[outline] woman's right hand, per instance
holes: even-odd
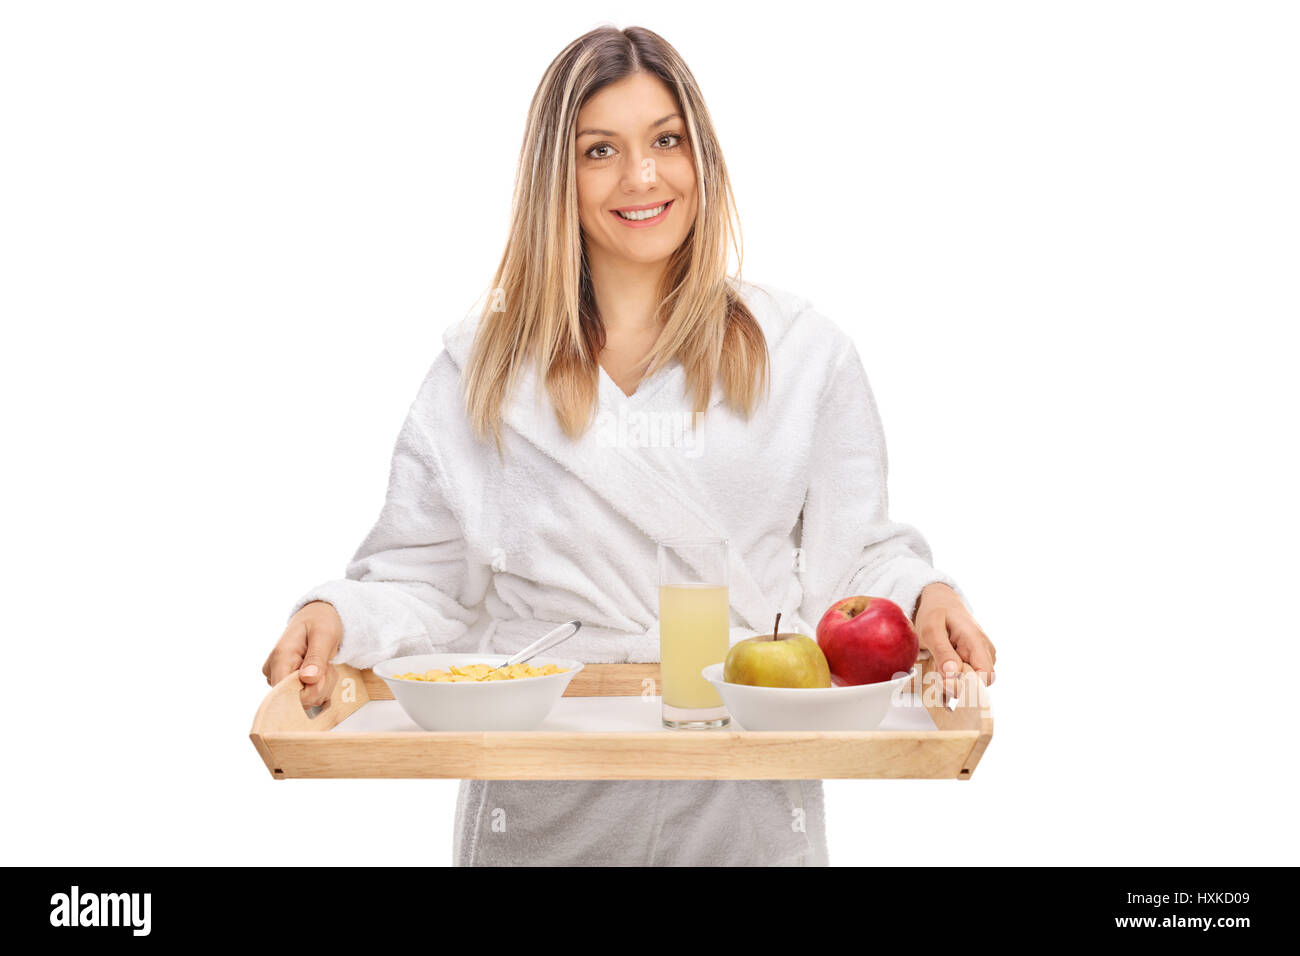
[[[337,680],[337,673],[331,663],[342,641],[342,622],[334,606],[328,602],[314,601],[304,605],[294,615],[263,666],[263,672],[271,687],[297,669],[303,685],[301,700],[304,706],[323,706],[329,699]]]

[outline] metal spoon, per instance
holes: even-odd
[[[582,625],[579,620],[571,620],[557,627],[510,657],[500,665],[490,665],[497,669],[508,667],[514,664],[525,662],[535,656],[569,639],[579,631]]]

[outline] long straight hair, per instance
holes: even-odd
[[[728,174],[703,95],[684,61],[670,44],[647,28],[603,26],[571,42],[549,65],[532,99],[516,174],[509,238],[482,311],[463,382],[468,419],[480,440],[492,435],[501,454],[503,413],[526,362],[536,362],[538,389],[544,383],[564,433],[576,440],[591,424],[597,404],[600,353],[605,343],[605,329],[596,307],[579,220],[575,168],[577,114],[588,99],[610,84],[641,71],[659,78],[675,95],[684,118],[696,174],[698,200],[696,219],[683,243],[670,257],[658,295],[657,319],[665,324],[657,342],[641,364],[647,377],[675,359],[681,362],[696,412],[706,411],[715,380],[720,378],[726,404],[748,418],[768,383],[768,349],[760,326],[739,295],[743,242]],[[727,274],[729,243],[737,248],[737,275],[733,281]]]

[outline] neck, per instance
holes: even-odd
[[[592,255],[589,250],[588,261],[596,306],[607,333],[615,336],[645,332],[658,327],[655,312],[659,304],[657,297],[666,262],[641,263],[624,260],[612,261],[598,254]]]

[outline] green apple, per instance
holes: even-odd
[[[742,640],[731,646],[724,663],[723,679],[730,683],[770,687],[827,688],[832,686],[829,665],[817,641],[808,636],[795,633],[777,633],[760,635]]]

